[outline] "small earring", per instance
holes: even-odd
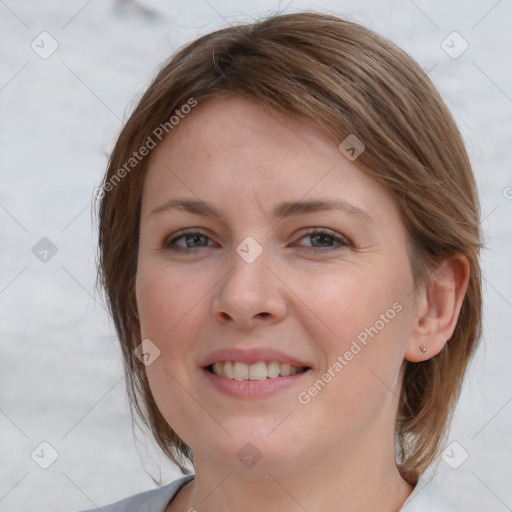
[[[422,344],[420,345],[420,349],[422,353],[426,353],[427,351],[426,347]]]

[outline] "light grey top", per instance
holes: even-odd
[[[165,512],[166,508],[181,488],[188,482],[194,478],[194,474],[176,480],[166,486],[137,494],[107,506],[88,510],[82,512]],[[404,505],[399,512],[458,512],[455,508],[449,504],[432,483],[421,476],[418,483]]]

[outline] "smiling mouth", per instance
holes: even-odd
[[[237,380],[262,381],[268,379],[274,379],[282,377],[287,377],[303,373],[311,369],[306,366],[295,366],[288,363],[280,363],[275,361],[267,362],[259,362],[251,364],[235,361],[227,361],[225,362],[219,362],[206,366],[205,369],[216,376]]]

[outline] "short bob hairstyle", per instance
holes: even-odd
[[[162,66],[123,127],[112,152],[98,197],[99,232],[98,283],[104,290],[122,349],[133,421],[139,417],[151,431],[161,449],[186,475],[188,462],[193,462],[191,450],[167,423],[155,403],[143,365],[133,352],[142,341],[135,292],[141,197],[151,151],[195,105],[215,97],[238,95],[257,102],[275,115],[297,116],[334,136],[340,142],[353,133],[366,147],[354,163],[393,195],[407,231],[410,262],[416,286],[429,283],[429,276],[443,260],[459,252],[468,258],[470,269],[469,282],[454,334],[439,354],[421,363],[404,362],[402,387],[396,421],[397,466],[403,478],[413,485],[439,454],[459,395],[466,369],[481,336],[481,274],[478,257],[482,245],[479,224],[480,208],[474,176],[460,132],[436,88],[417,63],[393,43],[357,23],[314,12],[273,15],[253,23],[232,26],[207,34],[183,47]]]

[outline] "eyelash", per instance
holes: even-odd
[[[310,247],[305,247],[306,250],[310,252],[323,252],[351,246],[352,244],[346,237],[342,236],[327,228],[311,228],[310,230],[303,234],[299,240],[301,240],[308,236],[316,234],[327,235],[340,245],[337,247],[328,247],[324,248]],[[190,247],[186,248],[173,245],[179,240],[188,236],[197,235],[210,239],[207,235],[191,228],[182,230],[175,234],[175,236],[167,238],[164,242],[164,248],[167,249],[178,252],[190,252],[210,246],[196,247]]]

